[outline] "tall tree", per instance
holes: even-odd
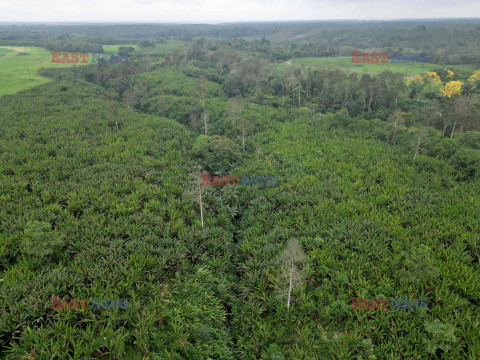
[[[265,60],[257,57],[249,57],[241,59],[238,63],[234,64],[227,80],[232,83],[239,91],[243,96],[248,92],[258,93],[263,90],[267,83],[267,78],[270,71],[269,63]]]
[[[232,119],[232,124],[235,124],[235,119],[240,116],[243,108],[244,102],[244,98],[240,95],[230,99],[227,106],[227,110],[230,115],[231,115]]]
[[[205,109],[203,112],[201,118],[202,116],[202,120],[204,123],[205,136],[206,134],[207,136],[207,126],[209,119],[209,115],[208,110]]]
[[[439,124],[443,115],[439,104],[437,100],[432,100],[424,107],[420,110],[420,113],[418,119],[423,125],[428,126],[435,125]]]
[[[145,63],[146,71],[148,72],[150,71],[152,67],[152,63],[153,63],[149,53],[147,53],[145,59]]]
[[[201,79],[197,79],[195,86],[193,87],[191,92],[193,97],[199,99],[202,107],[205,108],[205,99],[207,91],[206,80],[203,76]]]
[[[195,202],[198,202],[200,210],[201,226],[204,227],[203,207],[202,196],[202,168],[199,166],[195,166],[193,170],[190,174],[190,182],[191,188],[188,194],[193,198]]]
[[[428,133],[426,129],[419,129],[415,134],[413,138],[414,145],[415,149],[414,161],[416,161],[416,158],[422,144],[425,140],[427,137]]]
[[[363,104],[362,110],[365,110],[366,102],[366,101],[368,97],[371,92],[371,86],[372,88],[371,82],[371,78],[369,74],[363,74],[361,78],[359,83],[359,87],[361,91],[362,94]]]
[[[242,140],[242,147],[244,153],[245,151],[245,143],[246,131],[248,126],[248,122],[246,118],[242,117],[240,120],[238,126],[239,124],[238,128],[240,132]]]
[[[405,120],[405,115],[402,111],[398,110],[395,110],[390,116],[388,121],[394,124],[394,131],[392,137],[392,142],[394,146],[396,143],[396,137],[398,130],[400,126],[405,124],[406,118]]]
[[[451,116],[459,126],[459,134],[465,130],[472,130],[474,129],[471,125],[479,123],[479,119],[480,115],[479,107],[480,101],[478,101],[478,98],[471,96],[457,96],[454,100],[452,106],[452,111]]]
[[[288,284],[287,290],[281,293],[287,297],[287,308],[290,308],[292,290],[297,287],[302,285],[304,282],[304,275],[303,268],[306,263],[307,259],[306,255],[301,245],[297,239],[289,239],[286,247],[283,251],[279,261],[281,270],[282,280]]]

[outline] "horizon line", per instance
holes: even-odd
[[[87,25],[91,24],[100,25],[115,25],[119,24],[128,25],[204,25],[239,25],[260,24],[283,23],[311,23],[334,22],[398,22],[405,21],[409,22],[422,21],[480,21],[480,17],[458,17],[456,18],[396,18],[374,19],[324,19],[302,20],[272,20],[242,21],[233,21],[221,22],[213,21],[209,22],[169,21],[121,21],[101,20],[79,21],[58,21],[52,20],[44,21],[40,20],[30,21],[4,21],[0,20],[0,26],[9,25],[60,25]]]

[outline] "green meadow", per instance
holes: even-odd
[[[36,72],[41,68],[47,68],[56,67],[61,68],[79,65],[80,64],[54,63],[51,62],[51,52],[39,47],[34,47],[0,46],[0,96],[5,95],[11,95],[23,90],[49,82],[49,79],[41,76]],[[160,55],[185,46],[188,43],[180,40],[169,40],[164,43],[157,44],[154,48],[147,48],[150,55]],[[138,49],[138,45],[130,44],[119,44],[117,45],[103,45],[104,52],[109,54],[118,52],[118,49],[123,46],[130,46]],[[24,53],[29,55],[20,55]],[[89,58],[89,63],[91,62],[91,58]]]
[[[104,45],[102,46],[105,53],[116,53],[118,52],[120,47],[133,47],[136,49],[138,49],[138,45],[132,44],[121,44],[117,45]]]
[[[0,46],[0,96],[9,94],[10,95],[29,88],[49,82],[50,80],[37,74],[37,72],[40,68],[55,67],[63,68],[77,65],[78,64],[56,63],[51,63],[51,52],[39,47],[22,47]],[[26,53],[25,56],[20,54]]]
[[[442,67],[463,69],[473,71],[474,67],[471,65],[455,65],[449,66],[436,64],[415,62],[415,63],[366,63],[351,63],[351,56],[343,56],[341,57],[306,58],[299,58],[289,61],[293,64],[310,66],[334,69],[344,69],[352,72],[367,73],[373,74],[388,70],[394,73],[402,73],[406,76],[410,76],[414,74],[425,74],[434,69],[442,68]]]
[[[7,48],[0,48],[0,58],[7,55],[8,54],[15,53],[15,50]]]

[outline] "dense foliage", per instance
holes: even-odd
[[[362,75],[345,71],[280,64],[275,60],[296,57],[340,54],[349,47],[403,47],[405,42],[437,38],[432,28],[445,27],[451,35],[430,51],[450,46],[471,57],[476,51],[469,44],[479,39],[474,24],[451,21],[446,23],[406,24],[289,24],[289,36],[303,34],[305,41],[321,40],[334,51],[320,54],[279,39],[278,24],[207,26],[126,25],[98,27],[67,26],[21,27],[0,30],[0,44],[59,46],[65,51],[76,51],[87,38],[91,47],[117,43],[129,51],[129,63],[43,69],[39,73],[51,79],[51,83],[0,98],[0,358],[19,359],[479,359],[480,355],[479,310],[480,206],[480,71],[433,65],[429,73],[408,78],[389,72]],[[200,187],[201,173],[238,176],[245,174],[277,177],[278,186]],[[428,299],[428,309],[402,310],[351,309],[351,297]],[[64,299],[128,299],[128,309],[52,309],[52,296]],[[400,26],[409,29],[402,36],[388,38]],[[260,33],[267,38],[246,41]],[[437,51],[440,60],[446,60],[445,52]],[[465,34],[463,45],[455,40]],[[477,63],[466,58],[457,62]],[[341,28],[345,39],[337,39]]]

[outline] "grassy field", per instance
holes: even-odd
[[[312,66],[332,69],[344,69],[352,72],[367,73],[379,73],[386,70],[396,73],[402,73],[406,76],[410,76],[414,74],[425,74],[434,69],[445,67],[450,68],[464,69],[473,71],[474,67],[470,65],[459,65],[449,66],[426,63],[390,63],[361,63],[359,64],[351,62],[351,57],[342,56],[344,57],[312,58],[302,58],[294,59],[288,62],[292,64]]]
[[[119,44],[121,45],[104,45],[102,46],[105,53],[117,53],[119,48],[122,47],[133,47],[136,49],[138,49],[138,45],[132,44],[123,45],[125,44]]]
[[[51,63],[51,52],[41,48],[35,47],[22,47],[0,46],[0,96],[8,94],[14,94],[22,90],[46,83],[49,79],[38,75],[37,72],[40,68],[55,67],[67,67],[78,64],[56,63]],[[18,55],[23,52],[29,55]]]
[[[7,48],[0,48],[0,58],[7,55],[7,54],[11,53],[15,53],[15,50]]]
[[[37,72],[40,68],[55,67],[65,67],[74,66],[80,64],[54,63],[51,62],[51,52],[39,47],[30,47],[0,46],[0,96],[14,94],[22,90],[46,83],[50,80],[37,74]],[[187,42],[176,40],[169,40],[164,43],[157,44],[155,48],[147,48],[152,55],[157,54],[164,54],[181,47],[186,46]],[[138,45],[103,45],[104,53],[116,53],[121,46],[131,46],[138,49]],[[18,55],[23,52],[29,55]],[[91,56],[88,60],[91,62]]]

